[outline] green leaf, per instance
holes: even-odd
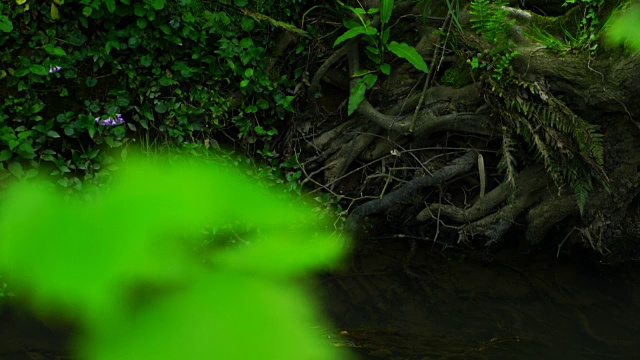
[[[139,45],[140,41],[137,37],[133,36],[128,39],[128,46],[131,48],[135,48]]]
[[[36,157],[34,150],[29,142],[23,142],[19,147],[20,154],[22,158],[27,159],[32,159]]]
[[[80,30],[76,30],[70,34],[70,36],[68,40],[71,44],[78,47],[83,45],[87,40],[87,38]]]
[[[97,83],[98,82],[96,78],[91,77],[87,77],[86,80],[86,84],[88,87],[92,87],[96,85]]]
[[[391,43],[387,44],[387,48],[397,56],[404,59],[408,61],[415,67],[423,72],[428,73],[428,68],[421,55],[417,52],[415,48],[405,43],[399,43],[392,41]]]
[[[377,33],[377,29],[373,27],[358,26],[349,30],[335,40],[333,47],[347,40],[355,37],[361,34],[369,35],[373,35]]]
[[[35,74],[38,75],[43,75],[43,76],[48,74],[48,72],[44,66],[36,64],[32,64],[29,68],[30,72]]]
[[[371,89],[375,84],[377,80],[377,75],[371,74],[366,74],[362,79],[362,80],[365,84],[367,89]]]
[[[145,3],[149,4],[156,10],[160,10],[164,8],[166,1],[167,0],[145,0]]]
[[[26,173],[24,177],[26,179],[32,178],[36,176],[38,174],[38,170],[36,169],[29,169]]]
[[[246,68],[244,75],[248,78],[252,76],[254,72],[252,68],[248,68],[247,70]]]
[[[53,55],[54,53],[54,48],[55,48],[54,44],[50,43],[44,45],[43,48],[47,53]]]
[[[256,103],[257,106],[264,110],[268,109],[269,107],[269,102],[264,99],[258,99]]]
[[[364,98],[365,93],[366,89],[366,85],[362,77],[354,86],[351,90],[351,92],[348,103],[348,116],[350,116],[358,107]]]
[[[29,142],[23,142],[19,147],[18,146],[19,150],[27,153],[32,154],[34,153],[34,150]]]
[[[8,150],[4,150],[0,151],[0,162],[3,162],[10,159],[12,156],[12,152]]]
[[[146,16],[147,10],[143,4],[144,3],[136,2],[134,5],[134,12],[135,16],[139,17],[143,17]]]
[[[123,107],[129,105],[130,101],[130,99],[129,98],[125,96],[121,96],[116,99],[116,104]]]
[[[172,33],[172,29],[167,25],[160,25],[159,28],[163,33],[167,35],[171,35]]]
[[[248,1],[246,0],[234,0],[234,2],[235,6],[242,7],[246,6],[248,3]]]
[[[344,8],[346,8],[350,10],[356,14],[356,15],[360,16],[366,14],[365,10],[362,8],[356,8],[349,6],[344,6]]]
[[[255,25],[255,23],[253,19],[246,17],[244,17],[241,21],[241,26],[244,31],[249,32],[253,30]]]
[[[30,73],[30,72],[29,68],[22,68],[18,70],[13,74],[17,77],[21,77],[26,75]]]
[[[390,29],[388,28],[386,29],[385,29],[382,35],[382,36],[381,40],[383,44],[387,44],[388,40],[390,36]]]
[[[17,162],[12,162],[12,163],[8,165],[8,170],[15,176],[19,179],[20,179],[24,176],[24,172],[21,164]]]
[[[53,3],[51,4],[50,13],[51,19],[55,21],[60,19],[60,15],[57,6]]]
[[[116,6],[115,0],[104,0],[105,5],[106,4],[108,12],[110,13],[114,13]]]
[[[47,132],[47,135],[52,138],[59,138],[60,136],[56,131],[50,130],[51,131]]]
[[[256,113],[258,109],[257,108],[255,105],[250,105],[246,107],[244,111],[247,113]]]
[[[71,126],[67,126],[69,127],[64,128],[64,132],[67,136],[71,136],[74,135],[74,130]]]
[[[13,26],[12,23],[8,17],[4,15],[0,15],[0,31],[6,32],[8,33],[12,31],[13,30]]]
[[[380,66],[379,68],[382,73],[386,75],[390,75],[391,68],[390,64],[386,63],[381,65]]]
[[[147,26],[147,20],[144,18],[139,18],[137,21],[137,26],[141,29],[145,29]]]
[[[154,108],[156,112],[161,113],[161,114],[166,112],[168,109],[168,108],[164,102],[160,102],[156,104]]]
[[[60,56],[65,56],[67,55],[65,51],[60,47],[55,47],[53,50],[53,55]]]
[[[140,58],[140,62],[142,66],[147,67],[151,66],[152,62],[152,57],[149,55],[144,55]]]
[[[472,69],[475,69],[479,67],[479,61],[477,57],[475,57],[471,60],[470,65]]]
[[[14,150],[19,144],[19,141],[15,140],[9,140],[9,146],[10,150]]]
[[[248,48],[254,45],[253,40],[250,38],[244,38],[240,40],[240,45],[244,48]]]
[[[45,104],[43,103],[39,103],[32,105],[29,109],[29,110],[31,114],[35,114],[41,111],[45,106]]]
[[[22,56],[18,56],[18,58],[21,63],[24,67],[29,67],[31,64],[30,59],[28,57]]]
[[[394,4],[394,0],[381,0],[380,9],[380,19],[383,24],[385,24],[389,22],[392,12]]]

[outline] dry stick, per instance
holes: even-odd
[[[428,73],[418,105],[416,106],[409,130],[410,134],[414,131],[415,127],[415,123],[421,108],[424,101],[425,94],[433,78],[435,62],[438,57],[437,55],[439,47],[443,50],[440,53],[440,57],[442,57],[444,53],[444,46],[440,47],[440,43],[442,35],[440,33],[434,47],[434,52],[430,66],[431,71]],[[450,26],[450,21],[451,17],[450,12],[446,18],[442,28],[442,30]],[[447,36],[448,39],[448,33]]]
[[[440,209],[439,207],[436,222],[436,232],[433,239],[432,249],[435,244],[439,235],[440,229],[440,221],[441,223],[440,216]],[[441,206],[442,202],[442,195],[443,191],[442,186],[440,186],[439,199],[439,203]]]
[[[569,237],[575,230],[578,230],[577,227],[574,226],[574,227],[565,237],[562,242],[558,245],[558,249],[556,254],[556,258],[558,258],[560,253],[561,249],[565,242]]]
[[[479,201],[483,199],[485,194],[486,182],[486,177],[484,159],[481,153],[479,151],[478,156],[478,161],[477,159],[480,181],[480,192]]]

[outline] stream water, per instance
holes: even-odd
[[[334,344],[352,349],[359,359],[640,359],[640,268],[635,264],[615,267],[556,255],[550,251],[523,255],[512,249],[502,250],[492,256],[491,262],[462,258],[462,253],[454,250],[444,250],[429,243],[418,243],[417,250],[406,271],[404,265],[411,245],[406,239],[378,241],[357,251],[346,268],[323,279],[324,303],[335,324],[343,333],[333,335]]]

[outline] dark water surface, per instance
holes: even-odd
[[[346,270],[323,279],[324,303],[334,322],[346,334],[334,336],[336,343],[354,350],[363,359],[640,359],[640,270],[637,264],[618,266],[596,264],[561,255],[557,258],[550,252],[524,255],[509,249],[495,253],[490,262],[470,259],[462,260],[462,252],[441,249],[426,243],[418,243],[417,251],[409,266],[409,272],[419,276],[410,276],[403,268],[410,246],[407,240],[395,239],[376,243],[358,251]]]

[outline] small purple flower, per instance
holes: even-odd
[[[96,116],[95,121],[101,125],[106,125],[113,126],[118,125],[124,123],[124,119],[120,113],[116,113],[120,109],[116,106],[114,107],[110,113],[108,110],[104,110],[105,115],[106,114],[110,116],[106,119],[102,119],[101,117],[97,117]]]
[[[112,126],[117,125],[124,123],[124,122],[123,118],[121,114],[117,114],[115,118],[110,117],[107,119],[103,120],[99,117],[95,118],[96,122],[102,125],[108,125]]]
[[[63,68],[59,66],[55,66],[55,67],[50,65],[50,68],[49,73],[55,73],[61,70]]]

